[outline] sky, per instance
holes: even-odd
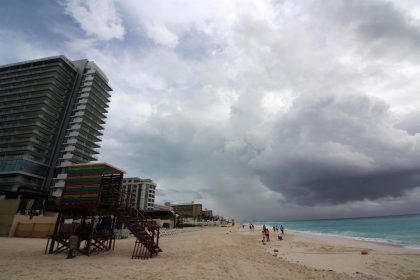
[[[272,221],[420,213],[420,3],[416,1],[361,1],[324,0],[320,1],[190,0],[71,0],[49,1],[0,0],[0,65],[62,54],[73,60],[86,58],[93,61],[106,73],[113,91],[99,159],[126,170],[126,175],[152,179],[158,184],[156,202],[188,203],[193,201],[222,215],[245,221],[258,220]]]

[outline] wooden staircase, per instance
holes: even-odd
[[[133,207],[133,195],[129,192],[126,193],[124,190],[120,190],[118,197],[118,201],[115,206],[115,214],[123,221],[126,226],[137,239],[133,250],[132,257],[134,259],[147,259],[152,257],[162,251],[159,247],[159,227],[156,222],[146,215],[146,213]]]

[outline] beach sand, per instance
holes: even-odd
[[[285,240],[278,241],[272,233],[272,241],[262,244],[260,231],[256,229],[253,233],[246,228],[236,227],[213,227],[162,237],[160,243],[163,252],[148,260],[130,259],[135,239],[117,240],[115,250],[87,257],[79,254],[75,259],[66,259],[66,254],[52,255],[44,255],[46,239],[14,238],[0,237],[0,279],[171,279],[319,279],[420,279],[420,251],[374,244],[338,238],[286,231]],[[361,250],[366,250],[369,255],[362,255]]]

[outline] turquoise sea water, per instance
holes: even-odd
[[[300,231],[305,231],[324,234],[348,237],[354,239],[366,241],[382,243],[410,248],[420,249],[420,214],[415,215],[393,216],[380,217],[360,218],[337,219],[319,220],[274,222],[252,222],[256,225],[266,225],[270,227],[283,225],[286,231],[289,229]]]

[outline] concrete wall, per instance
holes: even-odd
[[[53,224],[55,225],[57,218],[58,214],[56,213],[50,213],[46,212],[43,216],[35,216],[31,217],[27,215],[16,214],[14,217],[8,236],[10,237],[15,236],[15,234],[16,228],[19,223],[20,226],[22,230],[25,224],[29,226],[26,227],[31,228],[29,225],[33,225],[33,230],[37,231],[38,227],[41,231],[42,226],[40,225]],[[34,224],[40,224],[39,226]]]
[[[40,235],[44,236],[45,234],[39,234],[36,232],[49,232],[50,224],[55,224],[57,217],[57,213],[44,213],[44,216],[35,216],[31,217],[27,215],[16,214],[17,211],[20,204],[20,199],[4,199],[0,201],[0,236],[8,236],[10,237],[15,236],[15,233],[17,225],[20,224],[20,229],[18,235],[22,235],[22,232],[25,231],[25,228],[31,229],[35,236]]]
[[[11,227],[13,223],[14,217],[18,209],[20,203],[20,199],[2,199],[4,200],[0,200],[0,236],[5,236],[9,235],[10,227]]]
[[[46,238],[54,233],[54,231],[55,223],[18,223],[15,229],[14,234],[15,237],[21,237],[40,238]]]

